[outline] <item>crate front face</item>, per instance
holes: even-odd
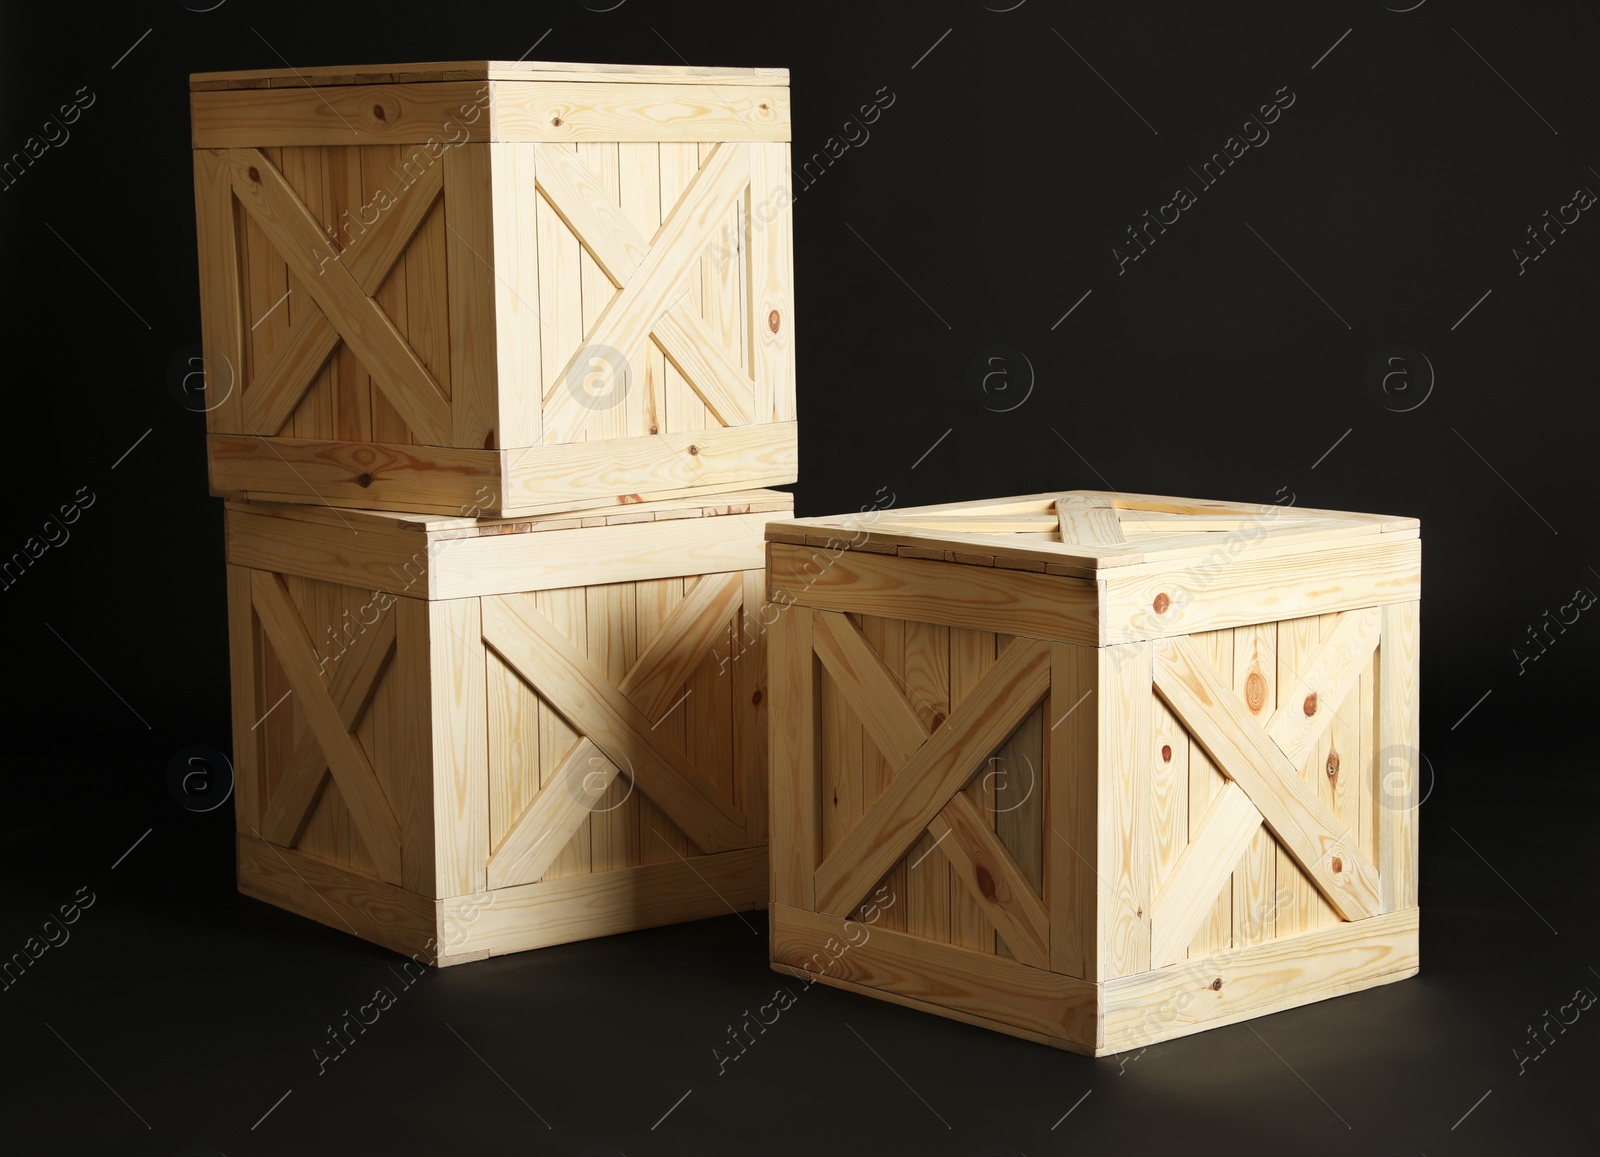
[[[787,85],[707,86],[609,81],[353,84],[332,97],[350,127],[330,133],[330,107],[302,87],[195,92],[195,173],[213,489],[219,493],[455,514],[522,513],[590,505],[628,495],[703,492],[794,480],[794,336]]]
[[[745,637],[762,604],[760,572],[733,572],[492,597],[481,600],[488,717],[488,889],[567,879],[646,865],[692,863],[765,843],[764,662]],[[764,871],[750,875],[764,893]]]

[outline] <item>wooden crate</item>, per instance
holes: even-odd
[[[793,513],[788,494],[752,491],[517,521],[454,519],[282,504],[228,503],[226,518],[240,891],[334,927],[440,964],[757,907],[767,899],[764,697],[762,527],[767,518]]]
[[[196,74],[191,95],[211,488],[216,495],[430,513],[514,516],[792,482],[797,472],[787,70],[472,62]]]
[[[1083,1053],[1108,1054],[1407,977],[1418,970],[1417,856],[1419,525],[1416,519],[1134,495],[1077,492],[770,524],[767,530],[772,694],[772,960],[778,970]]]

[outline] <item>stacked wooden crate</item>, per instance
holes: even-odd
[[[195,75],[191,87],[211,487],[226,505],[241,890],[439,964],[757,905],[766,895],[761,564],[764,521],[793,511],[787,495],[759,488],[796,479],[787,72],[471,62]]]

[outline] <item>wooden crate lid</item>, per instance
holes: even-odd
[[[766,489],[753,489],[695,497],[619,504],[605,507],[517,518],[473,518],[423,514],[335,508],[329,506],[227,500],[226,509],[308,523],[345,526],[358,530],[364,527],[389,527],[426,535],[430,541],[542,532],[595,526],[620,525],[710,517],[792,515],[793,499],[789,493]]]
[[[454,81],[567,81],[582,80],[628,83],[715,85],[719,84],[788,86],[787,68],[728,68],[688,66],[630,65],[537,61],[468,61],[269,69],[190,74],[190,91],[295,87],[329,87],[370,84],[423,83]]]
[[[1369,541],[1419,537],[1420,523],[1416,518],[1102,491],[1072,491],[899,509],[889,508],[850,515],[768,522],[767,541],[834,550],[847,549],[1010,569],[1092,577],[1105,572],[1144,565],[1164,565],[1221,553],[1221,561],[1317,551]]]

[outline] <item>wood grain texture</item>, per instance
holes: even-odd
[[[441,898],[483,891],[489,852],[487,717],[483,633],[479,600],[460,599],[428,603],[429,668],[432,674],[430,726],[435,848],[435,883]]]
[[[1102,969],[1097,937],[1099,901],[1102,889],[1097,867],[1100,790],[1099,764],[1102,720],[1097,697],[1103,675],[1097,650],[1092,647],[1058,644],[1051,646],[1051,701],[1053,718],[1047,721],[1047,741],[1050,745],[1047,854],[1051,932],[1051,970],[1087,980],[1101,980]]]
[[[1153,853],[1151,823],[1152,648],[1147,644],[1138,643],[1101,649],[1097,707],[1099,713],[1097,872],[1104,885],[1098,909],[1099,979],[1106,980],[1147,970],[1150,966],[1152,863]]]
[[[1150,968],[1161,969],[1182,958],[1203,921],[1210,915],[1218,889],[1224,885],[1262,825],[1261,815],[1238,785],[1230,782],[1202,817],[1196,834],[1179,857],[1165,886],[1157,894],[1152,905],[1153,912]]]
[[[587,80],[578,82],[550,81],[534,84],[493,83],[493,109],[488,131],[494,140],[577,141],[788,141],[790,132],[787,88],[728,84],[706,91],[691,85],[651,83],[609,83]]]
[[[1036,968],[1049,970],[1049,918],[1042,901],[995,833],[990,820],[965,793],[957,792],[926,828],[964,885],[1017,960]]]
[[[1421,787],[1419,712],[1419,682],[1420,604],[1409,603],[1385,607],[1379,656],[1379,750],[1376,769],[1379,780],[1378,851],[1383,910],[1393,912],[1417,907],[1418,812]]]

